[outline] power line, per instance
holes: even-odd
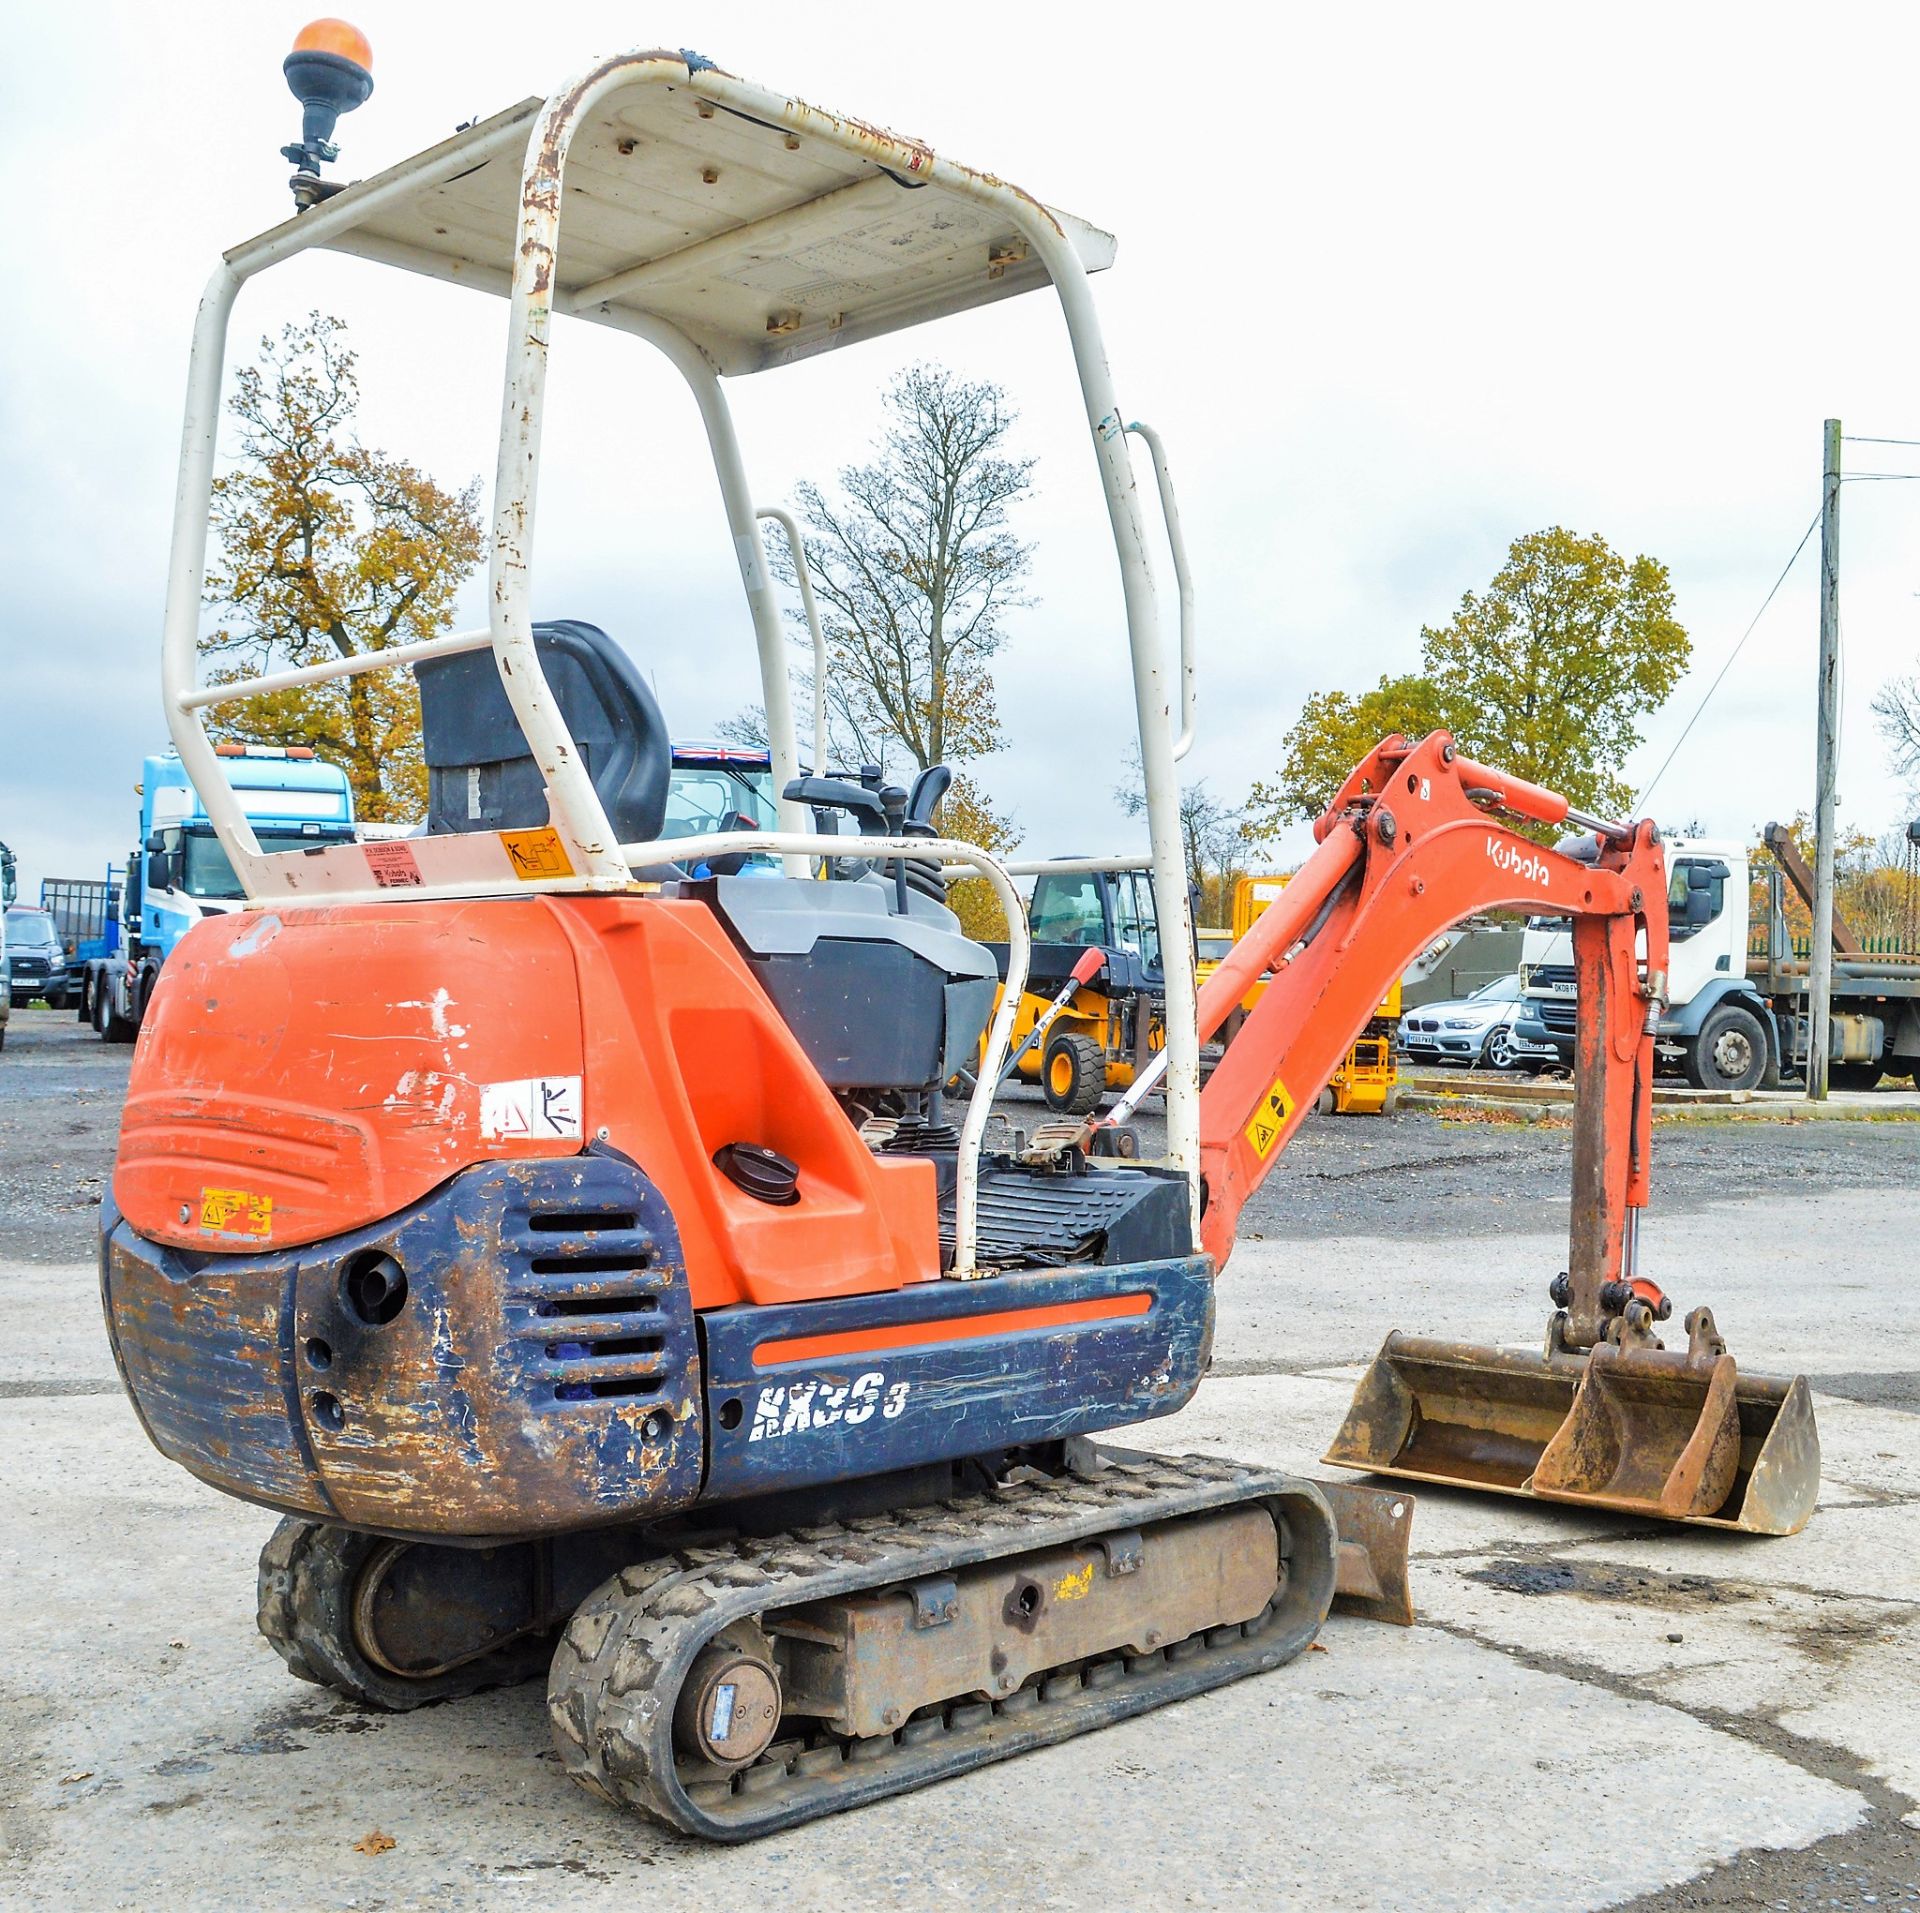
[[[1852,443],[1877,444],[1905,446],[1920,446],[1920,440],[1904,438],[1892,438],[1851,435],[1845,435],[1845,442]]]
[[[1635,799],[1633,809],[1637,813],[1643,811],[1646,801],[1665,773],[1761,620],[1820,523],[1821,515],[1817,510],[1790,557],[1746,629],[1709,687],[1661,766]]]

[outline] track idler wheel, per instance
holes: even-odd
[[[737,1623],[703,1651],[690,1671],[676,1707],[674,1739],[680,1754],[719,1773],[731,1773],[754,1763],[774,1740],[782,1713],[780,1684],[769,1642],[756,1626]]]
[[[401,1711],[528,1679],[544,1671],[549,1658],[550,1632],[524,1627],[527,1609],[514,1586],[526,1573],[521,1549],[465,1550],[390,1541],[362,1532],[290,1518],[282,1520],[260,1553],[258,1582],[258,1629],[294,1675],[385,1711]]]

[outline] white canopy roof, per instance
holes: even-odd
[[[607,95],[575,131],[564,174],[556,307],[561,310],[655,314],[685,332],[725,374],[750,373],[1045,285],[1046,271],[1000,210],[979,198],[701,97],[696,73],[692,86],[635,83]],[[230,260],[299,248],[301,219],[326,229],[328,247],[504,293],[516,237],[525,146],[546,103],[532,98],[324,201],[324,219],[311,212],[228,254]],[[1089,272],[1111,265],[1114,238],[1066,214],[1052,214]],[[890,136],[884,152],[931,153]]]

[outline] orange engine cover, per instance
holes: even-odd
[[[648,897],[542,897],[256,910],[202,921],[168,958],[136,1048],[113,1188],[119,1209],[142,1235],[173,1248],[215,1252],[304,1245],[390,1216],[476,1161],[574,1154],[598,1141],[634,1159],[670,1203],[680,1234],[695,1308],[897,1289],[940,1272],[934,1172],[925,1160],[875,1158],[863,1143],[706,906]],[[798,1162],[800,1201],[782,1209],[751,1198],[713,1168],[714,1152],[736,1140],[765,1144]]]

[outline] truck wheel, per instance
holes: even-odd
[[[1105,1055],[1094,1039],[1078,1033],[1063,1033],[1054,1035],[1046,1045],[1041,1077],[1045,1099],[1050,1107],[1063,1114],[1086,1115],[1099,1108],[1105,1092]]]
[[[96,1033],[105,1041],[115,1043],[131,1043],[137,1034],[137,1024],[120,1016],[112,1009],[110,987],[103,978],[94,993],[92,1022]]]
[[[1737,1004],[1724,1004],[1711,1012],[1686,1053],[1684,1068],[1687,1079],[1698,1088],[1714,1090],[1752,1089],[1758,1087],[1766,1073],[1769,1053],[1765,1032],[1758,1018]]]

